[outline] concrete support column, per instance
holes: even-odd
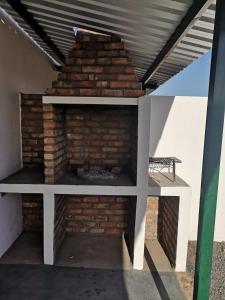
[[[53,265],[54,263],[54,227],[55,207],[55,197],[54,193],[49,192],[45,192],[43,196],[44,212],[44,264]]]
[[[149,149],[150,127],[150,97],[146,97],[139,98],[138,109],[138,146],[137,169],[137,194],[136,215],[135,226],[134,247],[133,268],[139,270],[143,270],[144,257],[145,235],[146,211],[146,206],[148,190],[148,176],[149,154]]]
[[[178,225],[177,238],[177,243],[176,260],[176,264],[175,268],[176,272],[186,272],[186,266],[188,247],[189,224],[190,220],[190,207],[191,193],[191,189],[189,188],[180,188],[179,203]]]

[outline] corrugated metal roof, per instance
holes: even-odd
[[[114,34],[118,35],[125,41],[127,48],[130,52],[139,78],[141,79],[169,38],[173,33],[193,3],[193,0],[92,0],[68,0],[64,1],[52,0],[40,0],[36,1],[26,0],[22,0],[21,2],[31,14],[61,51],[65,56],[74,42],[74,38],[73,26],[74,26],[108,34]],[[212,43],[215,12],[215,4],[216,0],[208,1],[209,5],[194,22],[173,50],[151,76],[151,80],[160,85],[210,49]],[[7,11],[30,36],[46,51],[53,57],[60,62],[53,52],[11,7],[5,0],[0,0],[1,7]]]

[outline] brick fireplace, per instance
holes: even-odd
[[[119,185],[136,183],[136,174],[137,116],[137,108],[128,105],[124,106],[118,105],[94,105],[94,101],[88,105],[64,105],[63,99],[60,104],[47,104],[43,105],[45,183],[56,183],[67,172],[71,181],[72,173],[77,179],[86,178],[93,179],[93,177],[115,179],[122,178],[120,174],[126,174],[130,180],[123,183],[117,180],[115,184]],[[47,89],[47,95],[54,96],[58,99],[64,96],[89,96],[105,98],[110,97],[137,97],[144,94],[138,81],[123,43],[117,37],[86,34],[78,34],[76,42],[67,59],[62,71],[58,76],[58,80],[52,83],[52,88]],[[81,184],[83,180],[79,180],[74,184]],[[104,180],[96,182],[104,185]],[[93,180],[86,180],[85,183],[91,182]]]
[[[22,95],[22,122],[23,162],[25,168],[41,167],[41,171],[44,177],[44,183],[48,185],[63,186],[83,186],[82,192],[66,194],[55,194],[53,198],[54,204],[54,258],[67,235],[89,235],[121,237],[125,236],[132,257],[134,249],[135,221],[137,195],[136,191],[137,181],[138,149],[138,125],[139,111],[138,98],[144,93],[138,81],[130,59],[124,45],[118,37],[78,33],[75,43],[57,80],[52,83],[52,87],[48,88],[45,95]],[[33,205],[31,210],[23,210],[25,223],[38,213]],[[33,199],[32,194],[24,197],[24,204],[29,206],[28,199]],[[85,193],[87,186],[93,186],[93,193]],[[123,187],[123,193],[116,191],[117,187]],[[31,223],[28,231],[35,227]],[[106,190],[112,188],[109,194]]]
[[[77,184],[96,184],[129,185],[136,184],[136,178],[135,169],[137,157],[136,158],[137,136],[137,108],[126,106],[85,105],[44,105],[44,150],[45,182],[49,184],[56,183],[66,175],[68,183]]]

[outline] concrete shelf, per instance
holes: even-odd
[[[106,180],[103,182],[99,180],[95,180],[90,182],[80,180],[68,172],[55,184],[44,184],[44,175],[42,169],[34,169],[24,168],[4,179],[0,183],[0,193],[39,193],[43,194],[47,193],[60,194],[91,195],[112,195],[137,196],[137,190],[136,186],[129,177],[125,174],[121,174],[117,180]]]
[[[40,168],[23,168],[15,173],[0,181],[0,185],[5,184],[10,184],[8,185],[17,184],[44,184],[44,171]]]

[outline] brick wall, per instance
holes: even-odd
[[[71,107],[67,109],[66,119],[67,141],[67,156],[71,165],[83,165],[88,164],[92,166],[107,166],[111,167],[116,166],[125,166],[128,164],[130,157],[130,143],[131,141],[130,136],[131,114],[129,109],[122,108],[96,107],[97,106],[83,108]]]
[[[146,238],[151,240],[158,239],[172,266],[175,266],[176,259],[177,237],[178,222],[179,204],[179,197],[165,196],[156,197],[154,196],[150,196],[147,198],[146,221]]]
[[[104,36],[78,32],[76,38],[76,42],[70,52],[65,65],[61,74],[59,74],[57,81],[53,82],[52,88],[47,89],[47,95],[53,95],[76,96],[128,97],[138,97],[144,94],[140,83],[137,78],[128,53],[124,48],[124,44],[119,37],[113,36]]]
[[[56,256],[57,252],[57,251],[61,245],[65,236],[65,215],[66,211],[65,200],[65,196],[63,195],[55,195],[55,209],[54,228],[54,253]]]
[[[159,201],[159,197],[152,196],[148,196],[147,198],[147,202],[146,221],[146,239],[157,239],[158,235],[158,213]]]
[[[81,166],[85,166],[107,167],[111,168],[116,167],[121,167],[123,172],[131,172],[135,175],[137,155],[136,149],[137,143],[137,122],[132,117],[138,114],[136,108],[119,107],[119,108],[104,106],[100,107],[92,106],[68,106],[64,107],[59,105],[44,105],[44,120],[45,178],[45,183],[54,183],[62,176],[67,164],[76,168]]]
[[[23,216],[23,230],[26,232],[42,232],[43,230],[43,196],[39,194],[23,194],[22,196]]]
[[[66,196],[66,232],[70,234],[80,233],[85,234],[100,234],[120,236],[123,232],[127,230],[128,214],[129,197],[107,196]]]
[[[66,157],[66,141],[65,120],[65,116],[63,106],[49,105],[43,105],[44,132],[44,154],[45,176],[45,183],[49,184],[54,183],[62,176],[65,169],[66,163],[67,162]]]
[[[173,267],[175,266],[176,259],[177,239],[178,217],[179,209],[179,197],[160,197],[159,204],[159,218],[158,235],[158,239],[166,254],[170,262]]]
[[[43,116],[42,99],[42,95],[34,94],[21,94],[21,118],[22,140],[22,147],[23,163],[25,167],[32,167],[43,166],[44,150],[43,127]]]
[[[131,113],[132,118],[130,134],[131,134],[130,152],[131,158],[131,173],[134,181],[136,182],[137,172],[137,155],[138,137],[138,110],[133,109]]]

